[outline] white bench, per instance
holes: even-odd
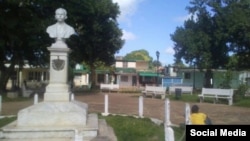
[[[198,95],[200,99],[200,102],[204,101],[204,99],[205,97],[210,98],[214,98],[215,101],[214,102],[218,101],[218,99],[227,99],[229,103],[227,104],[232,105],[233,103],[233,94],[234,90],[232,89],[225,89],[209,88],[202,88],[202,93]]]
[[[88,84],[82,85],[81,88],[88,90],[90,90],[92,86],[92,83],[90,83]]]
[[[34,95],[34,91],[29,89],[26,89],[25,85],[23,85],[22,88],[22,96],[25,97],[30,97],[33,93]]]
[[[7,93],[7,97],[10,98],[17,98],[18,96],[18,91],[10,91],[8,92]]]
[[[156,95],[160,95],[162,99],[165,99],[166,89],[166,87],[162,87],[152,86],[147,86],[144,88],[146,89],[141,92],[143,95],[145,97],[149,95],[153,97],[151,98],[158,96]]]
[[[106,90],[110,92],[111,91],[115,91],[119,92],[119,84],[100,84],[100,89],[102,93],[105,89]]]
[[[191,86],[169,86],[169,93],[171,96],[171,93],[175,93],[175,89],[181,89],[182,93],[190,93],[192,96],[193,92],[193,87]]]

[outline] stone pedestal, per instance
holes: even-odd
[[[73,102],[42,102],[29,107],[21,110],[18,113],[17,126],[21,127],[39,126],[44,127],[49,126],[53,127],[58,126],[73,126],[84,127],[86,124],[87,117],[88,111],[87,112],[88,106],[87,104],[75,101],[71,101]]]
[[[98,118],[97,114],[88,114],[88,105],[85,103],[70,100],[70,95],[71,93],[69,85],[67,84],[68,80],[68,55],[71,51],[70,50],[65,43],[61,41],[57,41],[56,43],[52,44],[52,46],[47,48],[50,52],[50,79],[49,84],[46,88],[46,91],[44,97],[44,101],[31,106],[26,108],[19,111],[17,117],[17,121],[14,122],[2,128],[3,134],[3,138],[11,140],[25,140],[27,141],[36,139],[41,140],[39,139],[45,140],[43,139],[51,140],[59,138],[61,139],[64,138],[72,140],[76,137],[80,138],[85,141],[85,140],[89,140],[97,136],[98,130]]]
[[[46,88],[46,91],[44,95],[44,101],[69,101],[70,97],[70,89],[67,83],[68,79],[68,54],[71,52],[69,48],[65,47],[67,45],[60,42],[53,44],[51,48],[50,46],[48,49],[50,52],[50,79],[49,84]]]

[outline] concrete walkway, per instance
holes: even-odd
[[[139,99],[138,95],[129,94],[107,93],[89,93],[84,92],[82,93],[77,93],[75,96],[75,100],[87,103],[89,107],[89,112],[91,113],[96,112],[100,113],[104,112],[104,98],[105,94],[108,94],[109,98],[109,113],[115,114],[138,115],[138,103]],[[250,124],[250,108],[246,108],[233,106],[229,106],[225,104],[200,103],[199,103],[189,103],[190,105],[195,104],[200,105],[200,111],[207,113],[213,121],[213,124]],[[148,97],[143,99],[144,103],[144,117],[148,117],[155,118],[160,120],[164,120],[164,100],[157,98],[152,98]],[[171,111],[170,119],[173,124],[179,124],[184,122],[184,117],[185,103],[180,101],[170,101],[170,113]],[[29,106],[33,104],[33,98],[29,101],[15,102],[7,102],[3,103],[2,107],[2,111],[1,115],[16,115],[19,110]]]

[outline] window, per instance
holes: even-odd
[[[28,80],[32,81],[33,79],[33,72],[29,72],[28,79]]]
[[[44,81],[49,80],[49,76],[47,71],[46,73],[44,70],[43,75],[43,79]]]
[[[104,74],[99,74],[98,73],[97,78],[98,83],[104,83],[104,78],[105,78]]]
[[[186,79],[190,79],[191,78],[191,74],[189,72],[185,72],[187,73],[184,73],[184,78]]]
[[[31,81],[44,81],[49,80],[49,77],[48,72],[44,71],[43,72],[39,71],[30,71],[28,74],[28,80]]]
[[[128,62],[123,62],[123,68],[128,68]]]
[[[128,76],[123,75],[122,77],[121,75],[121,81],[124,82],[128,82]]]

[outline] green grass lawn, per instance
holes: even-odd
[[[0,118],[0,127],[2,127],[8,124],[9,123],[10,123],[15,120],[16,120],[17,117],[13,116],[14,117],[10,117]]]
[[[130,116],[126,117],[122,116],[106,116],[108,117],[104,117],[109,125],[112,126],[119,141],[164,141],[164,129],[163,125],[160,125],[160,126],[153,123],[150,119],[146,118],[142,119],[135,118]]]
[[[118,141],[165,141],[164,124],[158,125],[153,122],[148,118],[137,118],[130,116],[124,116],[114,115],[116,116],[109,115],[111,116],[102,117],[104,116],[99,116],[100,118],[104,118],[111,127],[113,128],[116,135],[118,139]],[[172,127],[174,131],[175,137],[175,139],[179,141],[179,139],[183,136],[184,130],[185,132],[184,128],[178,127]]]

